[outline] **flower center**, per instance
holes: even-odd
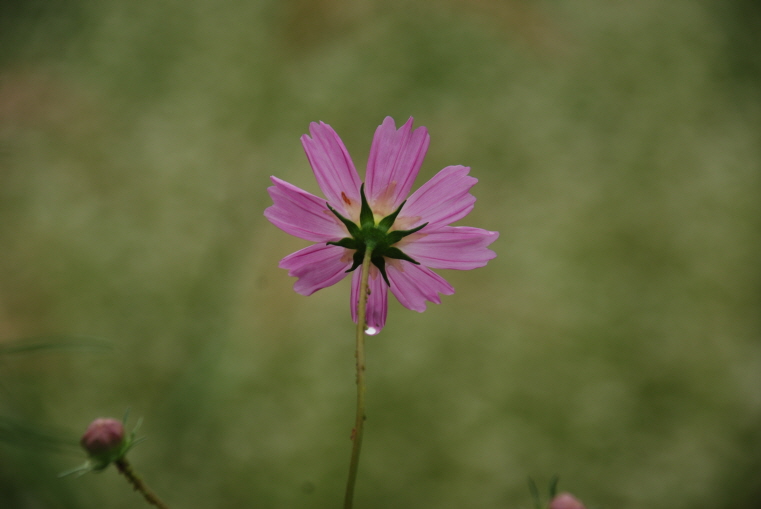
[[[335,242],[327,242],[327,245],[335,245],[354,250],[353,265],[345,272],[351,272],[361,265],[367,249],[371,249],[371,261],[379,270],[386,284],[390,286],[385,267],[386,258],[406,260],[419,266],[419,263],[394,246],[403,238],[424,228],[428,222],[409,230],[397,230],[389,231],[406,201],[401,204],[394,212],[384,217],[376,216],[371,209],[367,201],[364,191],[364,184],[360,187],[361,201],[360,220],[358,225],[341,215],[326,202],[328,208],[346,227],[350,236]]]

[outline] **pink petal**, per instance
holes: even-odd
[[[400,264],[390,263],[386,265],[387,274],[391,285],[391,291],[403,306],[414,311],[423,312],[426,308],[426,300],[437,304],[441,302],[439,294],[450,295],[454,293],[454,289],[443,278],[426,267],[420,265],[416,265],[406,261],[400,260]]]
[[[366,311],[366,325],[375,329],[377,333],[384,327],[387,315],[387,297],[388,287],[379,272],[375,266],[371,266],[368,282],[369,292]],[[356,323],[358,318],[359,288],[360,284],[361,268],[357,268],[354,272],[352,280],[351,303],[352,319]]]
[[[341,139],[330,126],[322,122],[318,124],[313,122],[310,126],[311,139],[308,135],[303,135],[301,141],[320,188],[332,206],[347,218],[352,207],[359,211],[360,195],[359,191],[361,182],[350,156]]]
[[[430,231],[449,224],[463,218],[473,209],[476,199],[468,192],[478,180],[468,175],[470,168],[462,166],[450,166],[443,169],[411,195],[401,212],[397,221],[401,221],[406,229],[428,222],[427,226],[424,231]]]
[[[269,187],[268,191],[273,201],[273,205],[267,208],[264,213],[265,217],[275,225],[287,233],[306,240],[317,242],[334,241],[348,236],[348,232],[343,224],[327,208],[324,200],[315,196],[273,176],[271,179],[275,186]]]
[[[398,246],[406,254],[425,266],[436,269],[446,269],[469,270],[485,266],[488,261],[496,257],[495,253],[487,247],[498,238],[500,233],[472,227],[450,227],[446,226],[425,234],[413,234],[407,243],[405,238]]]
[[[318,290],[331,286],[341,280],[347,275],[345,271],[351,266],[351,257],[346,254],[350,251],[339,246],[315,244],[286,256],[279,264],[280,268],[287,269],[290,276],[299,278],[294,285],[294,289],[297,293],[308,296]]]
[[[425,127],[420,127],[412,131],[412,117],[397,131],[392,117],[386,117],[375,133],[368,161],[365,188],[366,194],[374,212],[383,215],[393,212],[404,200],[408,195],[420,168],[429,145],[430,137]]]

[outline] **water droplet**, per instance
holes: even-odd
[[[367,327],[365,331],[366,335],[377,335],[380,331],[380,330],[373,327]]]

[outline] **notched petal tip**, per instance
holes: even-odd
[[[318,124],[313,122],[310,126],[311,137],[305,134],[300,139],[319,186],[325,196],[331,204],[347,216],[352,202],[359,203],[359,187],[361,182],[350,156],[341,139],[331,126],[322,122]]]
[[[366,176],[367,192],[376,212],[385,215],[396,209],[409,193],[421,166],[429,145],[430,137],[426,128],[422,126],[412,130],[413,118],[411,117],[397,130],[393,118],[387,117],[376,130],[371,147]]]

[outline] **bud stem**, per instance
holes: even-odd
[[[167,505],[161,501],[153,491],[149,489],[139,476],[135,473],[130,464],[127,461],[125,456],[113,462],[119,471],[127,478],[134,488],[134,489],[142,494],[148,503],[161,509],[168,509]]]
[[[365,360],[364,343],[366,324],[366,313],[368,293],[368,283],[372,252],[372,248],[368,246],[364,254],[361,269],[356,334],[356,363],[357,403],[355,427],[352,433],[352,439],[353,443],[344,503],[344,509],[351,509],[353,505],[353,498],[363,434],[363,427],[365,419]]]

